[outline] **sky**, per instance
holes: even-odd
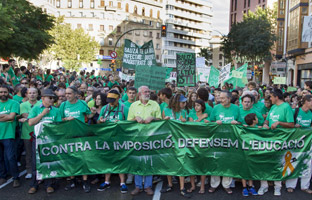
[[[222,34],[227,35],[229,31],[229,16],[230,4],[230,0],[211,0],[213,5],[213,17],[212,22],[213,30],[218,30],[212,32],[212,35],[220,35],[217,31],[221,32]]]

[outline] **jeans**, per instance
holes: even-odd
[[[0,178],[5,178],[7,174],[6,175],[5,162],[5,158],[4,160],[5,156],[7,161],[8,167],[8,169],[14,180],[19,179],[19,174],[16,157],[15,152],[16,152],[14,146],[15,148],[15,143],[14,139],[2,139],[4,140],[0,140]]]
[[[144,186],[145,190],[147,188],[152,188],[152,186],[153,176],[144,176]],[[135,184],[136,188],[143,189],[143,185],[142,184],[143,180],[143,176],[137,175],[135,175]]]
[[[31,157],[32,161],[32,178],[31,182],[30,187],[34,187],[34,188],[38,189],[39,184],[37,180],[36,173],[36,141],[37,140],[33,139],[32,144],[32,159]],[[45,179],[44,182],[44,184],[46,188],[49,187],[54,187],[52,186],[53,182],[53,179]]]

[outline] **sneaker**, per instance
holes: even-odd
[[[52,187],[48,187],[46,190],[47,193],[50,194],[54,192],[54,188]]]
[[[126,182],[127,185],[129,185],[133,183],[133,175],[132,174],[128,174]]]
[[[28,194],[33,194],[37,192],[37,189],[35,187],[31,187],[28,191]]]
[[[266,187],[260,187],[258,191],[258,195],[264,195],[264,193],[268,192],[268,188]]]
[[[128,189],[126,185],[124,184],[123,183],[120,187],[120,190],[122,194],[124,194],[128,192]]]
[[[233,179],[230,185],[230,188],[235,188],[235,180]]]
[[[246,197],[249,196],[249,192],[247,188],[244,188],[242,192],[242,195]]]
[[[89,193],[91,190],[90,183],[89,185],[88,181],[83,181],[83,189],[85,193]]]
[[[187,198],[191,198],[191,194],[187,192],[185,188],[181,190],[180,189],[180,194],[183,196]]]
[[[20,167],[23,165],[19,162],[17,162],[17,166]]]
[[[153,176],[153,184],[155,184],[161,181],[162,181],[161,177],[159,176]]]
[[[253,196],[257,196],[258,194],[254,187],[252,187],[248,189],[249,193],[253,195]]]
[[[176,177],[174,176],[172,176],[172,183],[174,184],[178,184],[179,183]]]
[[[167,187],[160,190],[160,193],[164,193],[173,191],[173,186],[171,186],[167,185]]]
[[[20,186],[20,181],[18,180],[14,180],[13,183],[13,188],[16,188]]]
[[[32,178],[32,174],[28,173],[27,173],[25,177],[25,179],[31,179]]]
[[[97,188],[97,191],[103,191],[109,188],[110,188],[111,185],[104,182],[105,183],[100,184],[99,188]]]
[[[274,191],[274,196],[281,196],[281,189],[279,188],[275,188]]]
[[[75,188],[75,182],[72,178],[71,180],[69,180],[67,184],[64,189],[66,190],[64,191],[68,191],[74,188]]]

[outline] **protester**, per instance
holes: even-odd
[[[31,109],[27,119],[28,119],[29,126],[33,126],[39,123],[44,122],[42,123],[49,122],[61,122],[62,120],[61,115],[58,109],[52,106],[54,102],[54,99],[56,96],[51,89],[46,89],[42,91],[41,98],[42,102],[39,106],[35,106]],[[32,176],[31,187],[28,192],[29,194],[33,194],[37,192],[39,185],[36,174],[36,144],[35,135],[33,135],[34,138],[32,144]],[[46,188],[46,192],[49,194],[54,192],[55,188],[55,186],[52,179],[46,179],[44,182]]]
[[[161,113],[159,105],[154,101],[150,100],[150,91],[148,87],[146,86],[141,86],[138,91],[139,99],[139,100],[133,103],[130,107],[128,116],[128,120],[135,121],[142,124],[147,124],[152,122],[153,121],[162,119],[161,118]],[[135,175],[135,185],[136,189],[131,192],[132,195],[136,195],[143,191],[143,187],[142,183],[143,179],[143,176],[137,175]],[[153,177],[151,176],[144,176],[144,191],[149,195],[153,195],[154,193],[152,189],[152,181]]]

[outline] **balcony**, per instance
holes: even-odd
[[[168,19],[167,18],[166,23],[172,24],[176,24],[182,26],[188,27],[201,30],[209,30],[210,26],[208,27],[203,27],[206,25],[203,23],[197,23],[197,24],[189,22],[182,20]]]
[[[170,14],[181,17],[190,19],[202,22],[206,22],[210,20],[199,15],[195,15],[195,14],[179,10],[168,10],[168,14]]]
[[[170,37],[167,37],[167,41],[171,41],[185,44],[195,45],[195,41],[183,39]]]
[[[195,53],[195,50],[193,49],[186,48],[173,46],[165,45],[164,47],[163,45],[163,50],[173,50],[181,52],[194,53]]]
[[[195,7],[195,5],[190,6],[190,4],[186,3],[181,4],[180,2],[178,3],[175,1],[170,2],[169,4],[174,6],[177,7],[192,11],[211,16],[213,16],[212,11],[210,8],[212,8],[212,4],[208,4],[204,2],[205,3],[203,4],[207,6],[200,6]],[[198,4],[198,1],[197,0],[193,0],[194,4]]]
[[[191,32],[186,31],[182,30],[178,30],[173,28],[170,26],[167,27],[167,32],[176,33],[184,35],[191,36],[195,37],[209,39],[210,41],[211,37],[210,34],[206,34]]]

